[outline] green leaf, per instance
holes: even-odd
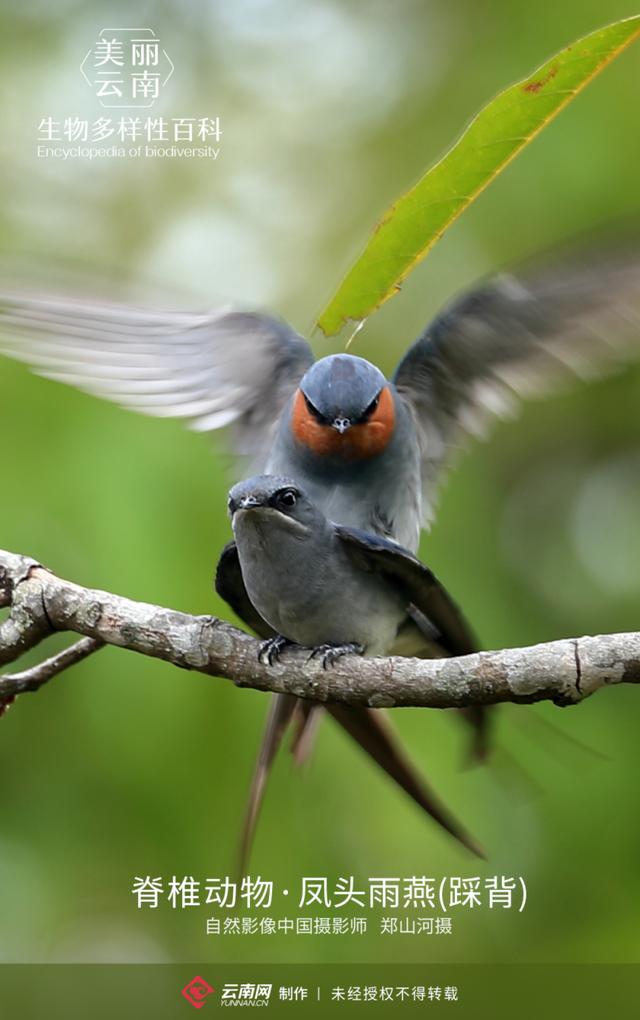
[[[614,23],[588,35],[562,50],[527,78],[511,86],[494,98],[473,120],[450,150],[407,192],[390,207],[376,227],[366,247],[342,281],[337,291],[316,323],[326,335],[335,335],[348,320],[360,322],[396,293],[409,273],[425,256],[446,230],[519,152],[611,61],[640,34],[640,15]]]

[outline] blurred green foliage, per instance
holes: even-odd
[[[23,696],[1,723],[0,956],[4,961],[365,960],[637,960],[640,826],[637,810],[637,691],[614,689],[573,710],[506,707],[498,713],[496,757],[486,770],[462,770],[464,732],[450,714],[407,710],[392,715],[415,759],[489,850],[489,863],[480,866],[431,825],[326,721],[310,768],[300,775],[282,754],[269,789],[254,853],[254,872],[289,886],[302,875],[523,874],[530,890],[524,914],[465,912],[450,938],[388,937],[205,937],[207,910],[138,912],[130,891],[134,875],[224,875],[232,871],[239,821],[266,705],[264,696],[108,648],[33,696]],[[40,118],[101,115],[77,68],[106,18],[102,6],[63,0],[52,6],[33,0],[2,12],[3,170],[0,240],[6,275],[30,283],[44,267],[103,278],[122,288],[207,308],[225,300],[272,307],[305,332],[384,208],[446,147],[485,100],[575,37],[635,10],[623,1],[567,0],[551,5],[401,0],[400,4],[242,0],[233,4],[110,3],[111,24],[152,24],[177,67],[158,114],[223,117],[220,160],[58,161],[35,158]],[[462,459],[443,493],[437,525],[423,543],[423,558],[444,578],[489,647],[637,627],[640,590],[640,372],[625,373],[533,405]],[[196,613],[226,613],[210,588],[217,553],[229,534],[224,505],[229,476],[223,439],[190,435],[178,423],[140,418],[29,374],[24,367],[0,363],[2,459],[0,546],[34,556],[74,581]],[[640,136],[629,120],[640,82],[637,53],[629,52],[563,114],[455,226],[394,302],[382,309],[359,336],[357,350],[389,371],[438,305],[480,274],[606,221],[636,218]],[[549,723],[603,753],[584,752],[550,729]]]

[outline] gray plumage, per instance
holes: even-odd
[[[577,378],[587,380],[605,374],[640,356],[640,256],[636,248],[609,250],[596,248],[565,259],[551,259],[541,267],[496,275],[454,299],[429,325],[401,361],[392,377],[398,392],[412,410],[420,451],[423,519],[426,524],[433,519],[438,488],[444,468],[468,436],[486,438],[492,419],[515,417],[519,400],[546,394]]]
[[[248,597],[262,619],[276,632],[290,641],[312,648],[321,645],[359,645],[365,655],[384,655],[390,652],[399,638],[406,640],[406,628],[411,625],[433,644],[434,654],[464,654],[476,648],[472,633],[458,609],[433,574],[410,553],[392,541],[331,522],[292,479],[265,475],[239,482],[229,493],[229,507],[242,575]]]
[[[183,418],[192,430],[208,431],[231,425],[235,450],[262,465],[268,455],[274,426],[292,390],[314,360],[308,344],[280,319],[260,313],[225,310],[209,313],[157,312],[53,298],[18,295],[0,295],[0,353],[29,363],[40,376],[66,383],[148,416]]]
[[[412,637],[417,655],[467,654],[477,648],[473,634],[458,607],[432,573],[410,553],[390,540],[330,522],[292,479],[262,475],[237,484],[230,492],[229,507],[235,539],[222,552],[216,574],[216,589],[246,623],[265,639],[260,652],[271,663],[287,643],[301,644],[322,655],[325,667],[331,667],[337,656],[351,651],[371,655],[395,652]],[[330,704],[326,709],[359,744],[427,813],[468,848],[481,854],[479,847],[413,769],[378,711]],[[241,863],[245,867],[270,767],[288,724],[297,716],[299,721],[293,750],[299,752],[311,720],[318,717],[322,707],[279,694],[273,700],[253,780],[242,838]]]
[[[391,393],[395,410],[395,427],[387,447],[375,456],[355,462],[338,454],[319,456],[296,440],[290,427],[292,397],[285,407],[274,436],[273,444],[264,469],[267,473],[291,477],[298,480],[314,503],[332,520],[393,539],[413,552],[418,549],[422,517],[422,491],[419,441],[410,408],[391,386]],[[342,364],[355,367],[354,375],[364,375],[360,362],[376,373],[379,389],[387,383],[382,373],[363,359],[343,354],[329,356],[314,363],[301,380],[301,388],[317,394],[318,403],[323,392],[327,393],[328,416],[334,415],[336,406],[331,377],[342,376]],[[342,414],[355,417],[359,412],[353,409],[353,398],[342,392]],[[368,392],[359,407],[368,402]]]
[[[348,548],[333,525],[290,480],[263,476],[240,484],[231,490],[229,504],[243,578],[251,601],[262,617],[275,631],[291,641],[311,648],[323,644],[340,645],[359,644],[367,654],[382,655],[391,647],[406,613],[406,607],[397,591],[379,575],[359,569],[351,560]],[[278,502],[283,494],[295,504],[289,508]]]

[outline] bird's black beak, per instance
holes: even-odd
[[[333,421],[330,426],[341,434],[343,434],[351,427],[352,423],[351,419],[341,416],[337,416]]]

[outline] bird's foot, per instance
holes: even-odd
[[[281,635],[277,635],[260,643],[258,654],[258,659],[261,664],[271,666],[278,662],[285,647],[294,643]]]
[[[339,645],[324,644],[317,646],[311,653],[308,661],[315,658],[322,657],[322,665],[325,670],[333,666],[340,657],[346,654],[352,654],[363,655],[364,649],[362,645],[355,643],[348,643]]]

